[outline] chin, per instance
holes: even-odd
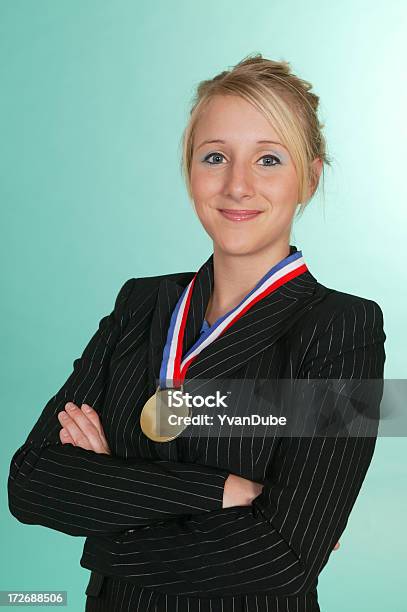
[[[244,240],[238,240],[236,237],[226,241],[223,239],[218,241],[214,238],[214,243],[216,246],[216,248],[226,254],[235,255],[243,255],[252,253],[256,251],[260,248],[259,244],[255,242]]]

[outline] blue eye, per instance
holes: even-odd
[[[265,164],[264,167],[273,167],[277,165],[281,164],[281,162],[277,156],[273,155],[265,155],[260,158],[261,159],[273,159],[277,162],[273,164]],[[219,165],[221,164],[211,162],[208,160],[212,157],[222,158],[225,157],[221,154],[216,152],[215,153],[211,153],[206,156],[203,161],[209,164],[210,165]]]
[[[210,162],[208,161],[210,157],[215,156],[219,158],[219,157],[223,157],[223,155],[218,153],[210,153],[205,157],[203,161],[204,161],[210,164],[211,165],[220,165],[212,162]]]
[[[276,160],[276,163],[274,164],[266,164],[266,166],[270,166],[272,167],[281,164],[281,162],[279,158],[274,155],[266,155],[262,157],[259,159],[263,159],[267,158]]]

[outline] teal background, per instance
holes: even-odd
[[[22,444],[49,398],[61,387],[102,317],[111,310],[119,288],[130,277],[196,270],[211,253],[211,242],[199,223],[188,200],[179,169],[180,141],[193,91],[198,82],[234,65],[249,53],[260,52],[269,59],[287,60],[301,77],[311,81],[321,99],[321,112],[333,167],[326,170],[325,203],[317,195],[295,228],[291,242],[301,249],[313,274],[325,285],[376,300],[383,309],[386,335],[386,378],[406,378],[406,275],[404,258],[406,207],[406,80],[405,75],[406,3],[345,0],[340,3],[317,0],[311,3],[296,1],[251,3],[240,0],[205,1],[0,0],[0,189],[2,224],[2,345],[1,558],[0,589],[68,590],[69,612],[83,611],[88,571],[78,566],[84,539],[17,522],[7,511],[6,481],[12,454]],[[405,590],[407,493],[406,438],[379,439],[375,458],[340,544],[320,576],[319,595],[322,612],[403,612],[407,610]]]

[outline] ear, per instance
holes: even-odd
[[[312,197],[318,186],[320,177],[323,167],[323,163],[322,159],[318,157],[318,158],[314,159],[311,165],[311,183],[308,190],[308,200]]]

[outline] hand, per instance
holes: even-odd
[[[230,473],[225,482],[224,488],[223,503],[222,507],[225,508],[236,506],[249,506],[252,502],[263,490],[263,485],[245,478]]]
[[[238,476],[234,474],[229,474],[229,475],[225,482],[224,488],[223,503],[222,507],[224,508],[236,506],[250,506],[254,498],[261,494],[264,485]],[[340,546],[340,542],[338,541],[332,550],[337,550]]]
[[[62,428],[59,433],[60,439],[63,444],[69,443],[75,446],[78,446],[87,450],[92,450],[99,454],[111,454],[98,414],[94,409],[86,404],[82,404],[81,408],[69,401],[65,406],[65,410],[58,413],[58,419],[62,426]]]

